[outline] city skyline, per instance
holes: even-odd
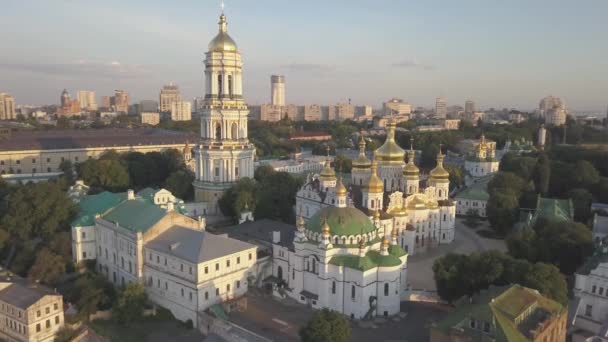
[[[478,1],[454,4],[446,1],[435,1],[429,4],[357,1],[289,3],[267,0],[260,4],[234,0],[226,4],[229,31],[246,57],[247,74],[243,88],[250,104],[270,103],[270,74],[286,75],[286,103],[332,103],[352,101],[357,104],[369,104],[377,108],[389,98],[398,97],[416,106],[433,107],[437,96],[446,97],[448,105],[463,105],[466,99],[473,99],[479,108],[515,107],[525,110],[537,108],[539,99],[550,94],[563,98],[572,110],[604,112],[606,106],[605,91],[608,87],[607,47],[597,43],[604,36],[601,13],[608,9],[608,4],[600,1],[586,1],[581,5],[560,1],[514,2],[494,4]],[[3,46],[11,52],[0,56],[0,90],[12,94],[19,104],[57,104],[62,88],[68,88],[73,95],[80,89],[94,90],[98,97],[111,94],[114,89],[125,89],[134,100],[155,99],[164,84],[176,82],[186,100],[204,94],[202,61],[207,41],[216,34],[219,1],[180,0],[179,5],[167,9],[160,1],[104,1],[30,1],[26,3],[9,0],[0,18],[9,33]],[[96,13],[95,21],[82,13]]]

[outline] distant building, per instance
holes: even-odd
[[[544,119],[548,111],[553,109],[556,108],[560,108],[565,110],[566,108],[565,102],[560,98],[552,96],[548,96],[540,100],[539,107],[539,117]]]
[[[172,103],[171,108],[171,121],[190,121],[192,118],[191,102],[177,101]]]
[[[96,99],[96,95],[94,91],[81,90],[77,92],[77,99],[80,105],[80,109],[83,110],[91,111],[95,111],[98,109],[98,105]]]
[[[138,110],[140,114],[144,112],[158,112],[159,110],[159,106],[157,101],[153,100],[144,100],[140,101]]]
[[[525,119],[525,117],[520,113],[510,113],[509,116],[509,120],[511,123],[518,124],[524,121]]]
[[[460,119],[445,119],[447,120],[443,120],[443,127],[447,130],[458,130],[460,125]]]
[[[465,103],[465,113],[474,113],[476,110],[476,106],[474,101],[472,100],[467,100]]]
[[[412,106],[408,103],[401,99],[393,98],[383,104],[383,109],[384,115],[409,115],[412,110]]]
[[[176,149],[184,153],[184,159],[191,157],[191,151],[184,151],[189,142],[198,141],[197,134],[168,131],[158,129],[146,128],[144,129],[110,129],[31,131],[18,131],[12,132],[11,137],[0,141],[0,174],[33,174],[58,172],[61,162],[68,160],[74,164],[82,162],[90,158],[96,158],[111,150],[118,152],[159,152],[169,149]]]
[[[483,121],[485,117],[485,113],[483,112],[474,112],[470,113],[464,113],[464,120],[472,124],[476,127],[480,120]]]
[[[430,342],[490,341],[519,341],[550,342],[566,341],[567,323],[567,309],[561,304],[542,295],[536,290],[517,285],[509,285],[501,287],[490,286],[490,288],[470,297],[464,297],[455,302],[456,309],[446,318],[431,329]]]
[[[72,100],[70,95],[68,91],[64,89],[61,94],[60,99],[60,107],[57,111],[57,116],[62,117],[68,117],[80,114],[81,112],[81,107],[77,99]]]
[[[435,114],[436,118],[445,119],[447,116],[447,102],[446,98],[442,97],[438,97],[437,99],[436,97]]]
[[[281,75],[271,75],[271,105],[276,106],[285,106],[285,77]]]
[[[332,137],[330,133],[322,132],[295,132],[291,134],[290,133],[289,140],[296,141],[328,141],[332,139]]]
[[[154,126],[158,125],[160,122],[160,114],[157,112],[142,112],[140,115],[141,123],[144,124]]]
[[[111,99],[111,103],[114,109],[114,111],[122,113],[128,113],[129,105],[129,96],[127,92],[123,90],[115,90],[115,94],[114,95]]]
[[[112,98],[109,96],[102,96],[101,109],[108,110],[110,110],[112,106]]]
[[[544,116],[546,125],[557,126],[565,125],[567,117],[567,113],[565,109],[560,107],[555,107],[546,111]]]
[[[608,235],[608,216],[603,213],[599,213],[595,212],[594,214],[592,225],[592,229],[594,240],[598,244],[603,241]]]
[[[315,173],[319,173],[323,168],[325,163],[326,157],[322,156],[309,156],[311,157],[304,158],[284,160],[266,160],[258,162],[258,166],[264,166],[268,165],[278,172],[285,172],[295,174]]]
[[[193,99],[192,106],[194,108],[192,108],[194,112],[198,112],[203,109],[204,105],[204,98],[202,97],[196,97]]]
[[[136,194],[130,190],[126,193],[116,194],[105,192],[89,196],[80,202],[80,215],[73,224],[72,237],[88,243],[86,258],[96,260],[97,272],[118,287],[133,283],[143,283],[149,300],[167,309],[179,320],[191,322],[196,328],[199,323],[198,314],[214,305],[233,301],[245,295],[250,282],[256,279],[257,246],[221,235],[216,235],[206,232],[203,218],[196,220],[181,214],[165,193],[159,196]],[[84,248],[73,253],[80,256]]]
[[[182,101],[182,98],[180,94],[179,87],[171,82],[170,84],[166,85],[161,89],[159,97],[160,111],[163,112],[171,112],[173,103]]]
[[[13,97],[6,93],[0,93],[0,120],[16,120],[15,107],[15,102]]]
[[[64,325],[63,299],[61,295],[38,284],[27,284],[23,279],[12,280],[0,280],[0,339],[8,341],[29,342],[51,342],[55,340],[55,335]]]
[[[490,140],[486,140],[483,134],[480,139],[475,145],[475,148],[466,156],[465,163],[465,170],[470,176],[479,178],[480,177],[484,177],[490,174],[497,172],[499,168],[499,162],[496,156],[496,148],[495,150],[496,143]]]

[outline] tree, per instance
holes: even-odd
[[[81,164],[79,168],[79,177],[91,186],[102,188],[109,191],[124,191],[130,186],[129,178],[129,174],[127,169],[120,160],[100,158],[99,160],[90,159]]]
[[[76,212],[76,207],[57,183],[49,182],[40,182],[33,184],[28,184],[18,187],[8,195],[7,201],[8,205],[5,215],[0,220],[0,225],[5,228],[14,241],[25,241],[38,237],[49,240],[51,236],[58,231],[67,231],[69,228],[69,223]]]
[[[43,248],[38,254],[35,261],[28,274],[28,278],[33,281],[38,281],[50,285],[56,285],[66,271],[65,262],[62,257],[56,254],[47,248]]]
[[[456,188],[460,188],[464,183],[464,174],[462,168],[450,165],[446,165],[445,168],[447,172],[448,170],[449,176],[449,185],[450,191]]]
[[[86,272],[76,280],[73,293],[72,292],[68,299],[76,304],[80,312],[86,320],[88,320],[89,315],[101,310],[107,309],[111,307],[116,295],[114,286],[110,283],[102,276],[98,274],[90,272]]]
[[[63,172],[63,175],[69,185],[75,184],[74,183],[74,171],[72,163],[70,160],[65,160],[60,163],[59,168],[60,171]]]
[[[588,189],[599,182],[599,173],[591,163],[585,160],[579,160],[576,164],[574,170],[573,179],[578,186]]]
[[[587,190],[583,188],[576,188],[569,191],[567,195],[568,198],[571,199],[574,209],[574,219],[579,222],[587,224],[591,217],[591,211],[590,207],[593,200],[593,195]]]
[[[352,168],[352,160],[342,154],[338,154],[335,159],[334,164],[334,168],[340,172],[341,173],[350,173]]]
[[[254,172],[254,179],[259,182],[261,182],[269,176],[274,175],[276,172],[272,166],[270,165],[265,165],[257,168]]]
[[[518,219],[518,214],[519,202],[517,196],[511,191],[503,190],[503,192],[492,192],[486,208],[486,214],[491,225],[494,230],[501,234],[505,234],[509,232]]]
[[[61,328],[56,332],[53,342],[70,342],[75,338],[78,333],[78,331],[65,326]]]
[[[256,188],[255,197],[256,201],[254,213],[255,219],[265,218],[278,219],[288,223],[295,223],[295,217],[293,208],[295,205],[295,196],[302,184],[302,180],[296,178],[290,174],[285,172],[278,172],[259,182]]]
[[[517,234],[509,238],[507,242],[507,246],[510,254],[515,257],[525,259],[531,262],[544,262],[554,264],[559,268],[561,272],[568,275],[574,273],[576,270],[593,251],[593,239],[590,230],[583,224],[570,221],[557,222],[540,219],[534,226],[532,231]]]
[[[242,211],[246,207],[253,211],[256,206],[256,201],[255,197],[256,191],[256,185],[255,181],[246,177],[241,179],[233,186],[224,192],[218,203],[220,209],[225,216],[232,217],[236,222],[238,219]]]
[[[539,156],[534,176],[536,187],[541,195],[545,195],[549,192],[549,188],[551,173],[551,163],[546,153],[541,153]]]
[[[349,323],[341,313],[331,311],[325,308],[315,314],[305,326],[300,329],[299,334],[303,342],[346,342],[351,340],[351,328]]]
[[[128,324],[141,318],[142,317],[146,298],[145,290],[143,285],[139,283],[130,283],[125,287],[123,291],[119,293],[117,300],[112,309],[113,319],[122,324]]]
[[[463,296],[470,296],[492,285],[500,286],[515,283],[538,290],[541,294],[565,304],[567,300],[567,288],[565,279],[556,267],[541,263],[531,263],[527,260],[517,259],[498,251],[488,251],[479,253],[474,253],[467,255],[450,253],[435,260],[433,267],[434,276],[439,296],[446,301],[451,302]]]
[[[478,210],[476,209],[469,209],[466,213],[465,222],[464,220],[465,225],[469,227],[470,228],[475,228],[479,225],[478,216]]]
[[[183,199],[191,199],[193,196],[193,186],[194,176],[191,172],[184,170],[179,170],[174,172],[166,179],[165,184],[166,189],[172,192],[174,196]]]

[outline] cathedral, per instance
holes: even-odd
[[[360,151],[358,158],[353,160],[350,189],[346,190],[344,185],[331,167],[329,160],[320,174],[310,177],[296,195],[296,209],[306,222],[311,222],[328,207],[344,206],[365,216],[373,223],[379,222],[381,235],[385,232],[388,236],[395,236],[399,246],[411,255],[440,244],[451,243],[454,239],[455,215],[455,204],[449,197],[449,174],[443,166],[444,155],[440,151],[437,157],[437,165],[429,174],[425,187],[421,188],[420,171],[414,161],[414,152],[411,147],[408,154],[395,141],[395,122],[391,121],[387,126],[387,137],[385,143],[374,152],[374,157],[371,162],[365,155],[365,143],[362,138],[359,143]]]
[[[471,176],[475,178],[483,177],[493,173],[498,172],[499,166],[499,161],[496,157],[496,142],[485,139],[485,135],[482,134],[478,142],[474,145],[474,149],[470,152],[468,154],[465,161],[465,171]]]
[[[224,191],[231,187],[241,178],[246,177],[253,178],[254,172],[254,165],[255,147],[248,139],[248,117],[249,111],[243,97],[242,70],[242,62],[240,53],[234,40],[228,35],[226,16],[222,13],[219,23],[219,32],[209,44],[204,62],[205,66],[204,76],[206,93],[201,113],[200,142],[194,147],[195,165],[195,180],[193,184],[196,202],[206,202],[208,215],[219,214],[218,201]]]

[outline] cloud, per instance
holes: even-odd
[[[0,69],[6,69],[14,71],[21,71],[39,74],[43,74],[57,76],[66,76],[87,77],[106,78],[110,79],[117,78],[134,78],[152,75],[152,71],[145,67],[140,65],[135,65],[123,64],[118,61],[104,62],[81,60],[65,63],[36,63],[14,62],[0,62]]]
[[[306,63],[290,63],[292,64],[283,65],[282,68],[285,69],[296,72],[329,72],[336,70],[335,66],[322,64]]]
[[[417,69],[428,70],[432,70],[436,69],[436,67],[432,65],[425,64],[415,59],[407,59],[396,63],[393,63],[391,66],[395,68],[408,68]]]

